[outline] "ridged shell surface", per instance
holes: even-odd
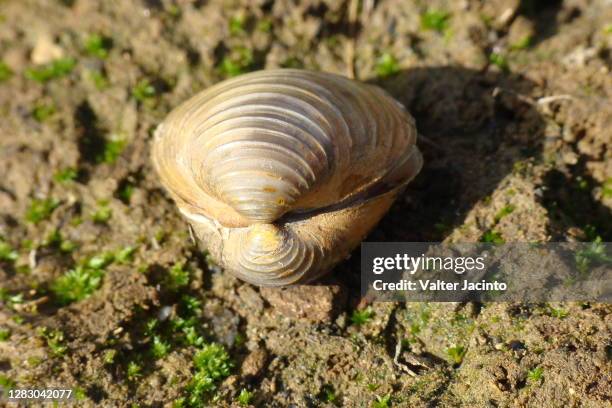
[[[204,242],[209,246],[221,246],[217,255],[224,266],[230,265],[241,278],[260,284],[267,279],[261,276],[283,276],[282,284],[293,283],[291,276],[301,275],[297,281],[306,281],[329,265],[318,258],[327,256],[334,243],[317,236],[317,229],[333,236],[333,227],[305,225],[313,220],[312,214],[334,213],[398,190],[418,173],[422,159],[416,147],[416,132],[413,120],[401,106],[381,89],[332,74],[298,70],[271,70],[257,72],[222,82],[196,95],[173,111],[157,130],[153,148],[153,161],[163,183],[194,227],[202,223],[211,225],[197,229],[205,241],[218,240],[219,243]]]

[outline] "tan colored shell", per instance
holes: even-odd
[[[380,89],[328,73],[284,69],[257,72],[222,82],[196,95],[174,110],[157,129],[153,146],[153,162],[162,182],[209,251],[224,268],[244,280],[258,285],[275,286],[307,282],[330,270],[334,264],[345,258],[387,211],[398,193],[421,169],[422,158],[416,146],[416,131],[413,120],[403,107]]]

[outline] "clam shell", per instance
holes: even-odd
[[[416,132],[414,121],[401,105],[379,88],[327,73],[288,69],[255,72],[222,82],[196,95],[175,109],[157,129],[153,146],[153,162],[162,182],[205,245],[222,266],[242,279],[260,285],[284,285],[311,280],[324,273],[353,249],[386,212],[397,194],[421,169],[422,158],[416,146]]]

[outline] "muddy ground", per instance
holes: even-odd
[[[537,1],[533,0],[453,1],[177,1],[0,0],[0,385],[4,388],[72,388],[74,406],[135,407],[181,406],[512,407],[611,406],[611,305],[591,303],[530,304],[360,303],[358,253],[319,285],[287,290],[261,290],[226,275],[191,241],[188,229],[152,171],[148,153],[153,131],[170,109],[199,90],[225,78],[261,68],[298,67],[335,72],[380,85],[402,102],[416,118],[426,162],[424,169],[368,239],[394,241],[612,241],[612,53],[612,4],[607,0]]]

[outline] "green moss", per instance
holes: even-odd
[[[503,244],[505,241],[499,232],[492,230],[487,230],[482,236],[480,240],[481,242],[488,243],[499,244]]]
[[[516,50],[522,50],[526,49],[530,47],[533,39],[531,35],[527,35],[516,42],[510,45],[511,49]]]
[[[179,262],[171,267],[167,276],[167,280],[166,285],[170,291],[177,291],[182,288],[186,287],[189,283],[190,279],[190,275],[189,270],[184,267],[184,263]]]
[[[52,198],[47,198],[45,199],[36,199],[32,200],[26,212],[25,219],[29,222],[34,224],[38,224],[40,222],[49,218],[55,209],[59,206],[60,202],[59,200]]]
[[[134,361],[132,361],[128,363],[128,364],[126,373],[128,380],[133,381],[137,379],[138,378],[142,377],[142,368],[140,364]]]
[[[304,68],[304,64],[303,63],[299,58],[295,57],[292,56],[285,59],[280,65],[281,67],[286,68],[294,68],[299,69]]]
[[[227,77],[232,77],[240,75],[253,69],[254,63],[254,57],[252,51],[245,47],[235,47],[230,53],[223,58],[219,67],[218,68],[221,74]]]
[[[257,30],[262,32],[267,33],[271,32],[273,27],[273,23],[271,19],[267,18],[262,18],[257,24]]]
[[[86,392],[83,388],[79,387],[75,387],[74,389],[74,393],[73,393],[75,400],[79,401],[83,401],[87,396]]]
[[[40,365],[43,361],[43,359],[39,357],[33,356],[34,357],[29,357],[27,360],[27,364],[31,367],[36,367]]]
[[[453,363],[454,364],[458,365],[462,362],[466,352],[465,347],[461,346],[454,346],[456,347],[451,347],[446,350],[446,354],[448,354],[448,356]]]
[[[235,36],[240,35],[245,33],[245,29],[246,19],[244,15],[236,15],[238,16],[233,16],[229,21],[229,31],[231,35]]]
[[[170,344],[164,341],[158,336],[154,336],[151,346],[151,355],[156,359],[162,358],[168,354],[171,348]]]
[[[544,370],[540,367],[536,367],[528,372],[527,377],[530,382],[535,383],[540,382],[541,379],[543,379]]]
[[[112,216],[112,211],[105,202],[101,202],[96,210],[92,215],[92,220],[96,223],[102,224],[108,222]]]
[[[339,403],[339,399],[337,394],[333,386],[329,384],[328,384],[322,387],[320,394],[320,399],[325,402],[335,405]]]
[[[437,32],[442,33],[448,28],[449,22],[451,15],[447,12],[436,10],[429,10],[421,15],[421,27],[426,30],[432,30]]]
[[[612,257],[607,254],[606,247],[602,242],[601,237],[597,236],[593,242],[587,244],[581,249],[577,251],[574,256],[576,267],[582,274],[586,274],[593,265],[612,265]]]
[[[246,389],[242,389],[240,393],[237,398],[237,401],[239,405],[244,406],[248,406],[251,404],[253,397],[253,393],[249,391]]]
[[[68,75],[73,70],[76,65],[76,60],[68,57],[69,58],[64,58],[58,59],[48,64],[42,66],[26,69],[25,74],[26,78],[42,83],[48,82],[48,81]]]
[[[23,293],[19,293],[11,294],[4,288],[0,288],[0,300],[4,302],[8,307],[12,309],[15,304],[19,304],[23,303]]]
[[[500,209],[500,210],[495,216],[495,220],[496,224],[498,222],[505,217],[510,214],[515,210],[515,206],[510,204],[509,204]]]
[[[111,139],[104,142],[104,149],[102,150],[102,154],[97,157],[96,160],[98,163],[102,163],[111,164],[115,163],[127,145],[127,141],[122,138],[114,135]]]
[[[103,72],[95,70],[90,70],[92,71],[88,71],[88,74],[89,78],[96,88],[96,89],[101,90],[108,88],[109,84],[108,78],[106,76]]]
[[[48,346],[55,357],[59,357],[64,356],[68,349],[64,342],[64,333],[60,330],[57,329],[51,330],[45,327],[43,327],[39,330],[39,334],[46,340]]]
[[[358,326],[362,325],[366,323],[372,319],[374,315],[374,311],[369,308],[365,308],[367,309],[359,310],[354,310],[350,318],[350,321],[354,324]]]
[[[2,328],[1,330],[0,328],[0,341],[5,341],[9,339],[11,335],[11,333],[10,329],[6,329]]]
[[[56,302],[62,305],[66,305],[73,302],[82,300],[86,298],[100,287],[104,272],[100,269],[95,269],[82,266],[77,266],[76,268],[69,271],[55,280],[51,285],[50,290],[54,295]]]
[[[133,261],[133,256],[137,248],[136,246],[127,246],[117,251],[114,255],[114,259],[117,263],[124,264],[129,263]]]
[[[565,310],[560,308],[556,308],[550,305],[547,305],[549,315],[556,318],[563,319],[569,315],[569,312]]]
[[[104,352],[103,359],[105,365],[110,365],[114,364],[116,356],[117,356],[117,350],[113,349],[111,349]]]
[[[11,262],[13,262],[17,260],[19,255],[17,251],[15,250],[6,242],[0,236],[0,261]]]
[[[0,388],[1,386],[3,390],[9,390],[15,388],[17,384],[16,382],[7,376],[3,374],[0,374]]]
[[[229,356],[222,346],[214,343],[206,345],[199,351],[196,354],[193,361],[196,372],[186,388],[186,396],[176,403],[175,406],[186,407],[197,407],[202,406],[204,402],[209,400],[211,396],[216,389],[219,382],[229,376],[230,371],[233,366]]]
[[[35,120],[40,123],[44,122],[48,119],[56,112],[56,107],[52,104],[40,103],[35,106],[32,111],[32,115]]]
[[[72,182],[76,180],[78,176],[78,170],[72,167],[68,167],[68,168],[63,169],[55,173],[54,178],[55,181],[61,183],[67,183]]]
[[[71,252],[76,248],[76,244],[71,241],[64,238],[58,228],[54,230],[46,236],[42,243],[43,246],[48,247],[53,247],[57,248],[62,252]]]
[[[145,78],[139,81],[132,89],[132,96],[138,101],[142,103],[155,97],[156,95],[156,91],[155,87],[151,84],[149,80]]]
[[[604,198],[612,198],[612,178],[609,178],[603,183],[602,188],[602,194]]]
[[[6,81],[7,80],[11,78],[13,74],[13,72],[9,66],[5,63],[1,61],[0,62],[0,82]]]
[[[489,62],[498,67],[503,71],[506,72],[509,70],[509,67],[507,59],[503,54],[495,52],[492,52],[489,56]]]
[[[109,52],[112,47],[112,41],[110,38],[97,34],[92,34],[85,40],[84,44],[84,48],[87,54],[91,56],[103,59],[107,57]]]
[[[388,53],[384,53],[377,59],[375,69],[377,76],[381,78],[385,78],[397,74],[400,70],[400,68],[397,60],[392,54]]]
[[[388,395],[382,396],[377,396],[375,401],[373,401],[372,406],[374,408],[389,408],[391,405],[391,396],[389,393]]]
[[[129,203],[135,189],[134,185],[130,183],[125,183],[125,184],[121,186],[117,192],[117,196],[125,203]]]

